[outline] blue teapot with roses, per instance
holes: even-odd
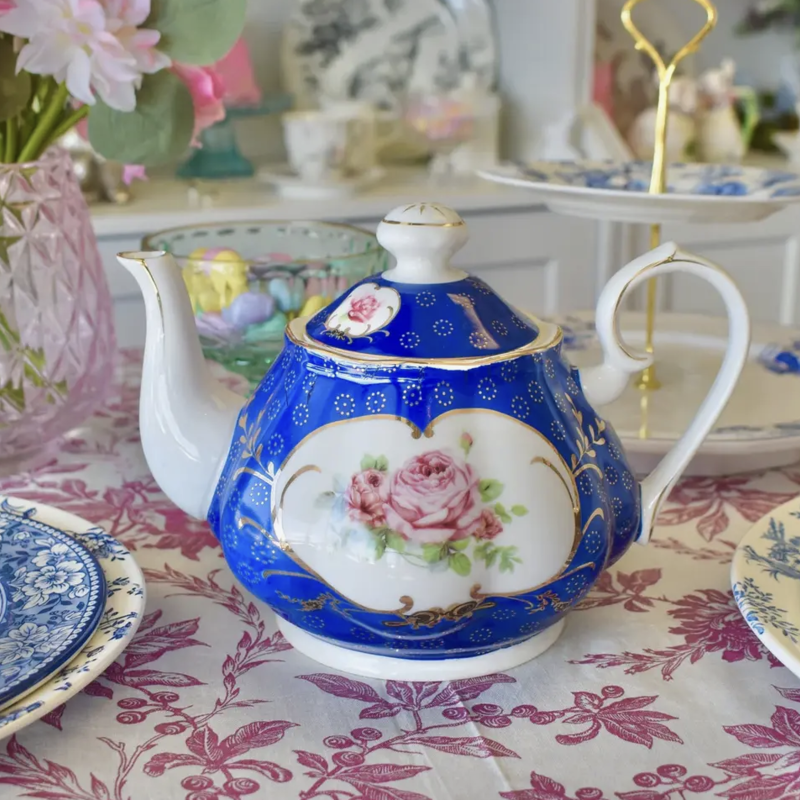
[[[146,298],[147,330],[140,414],[143,447],[151,470],[166,494],[188,514],[208,520],[238,581],[275,611],[280,629],[298,651],[330,667],[365,676],[411,680],[446,680],[507,670],[543,652],[557,640],[568,612],[633,542],[647,542],[661,504],[727,403],[747,357],[750,329],[745,303],[731,278],[715,266],[668,243],[617,271],[599,298],[595,326],[604,354],[603,363],[577,371],[562,353],[562,330],[502,300],[485,282],[458,269],[450,260],[468,239],[467,226],[455,211],[433,202],[395,208],[378,224],[377,239],[395,258],[393,268],[361,281],[312,317],[295,319],[287,326],[283,351],[247,401],[212,379],[201,354],[193,314],[179,268],[167,252],[122,253],[118,259],[134,274]],[[730,319],[730,341],[718,378],[686,434],[649,477],[637,483],[612,427],[594,409],[619,397],[631,377],[649,365],[649,356],[631,351],[619,337],[616,316],[625,293],[642,281],[672,272],[690,273],[710,281],[724,299]]]

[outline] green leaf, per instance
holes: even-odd
[[[473,439],[468,433],[464,432],[461,436],[459,440],[459,446],[464,452],[467,457],[470,452],[473,445]]]
[[[369,455],[365,455],[362,459],[360,463],[360,467],[362,471],[372,470],[376,468],[376,459]]]
[[[457,551],[461,551],[466,550],[470,543],[470,538],[465,538],[463,539],[449,542],[450,548]]]
[[[157,29],[162,35],[158,48],[174,60],[185,64],[202,66],[212,64],[224,57],[229,52],[240,36],[245,25],[246,0],[153,0],[150,15],[144,27]]]
[[[98,100],[89,115],[89,138],[96,151],[107,159],[127,164],[153,166],[177,160],[184,154],[191,142],[194,126],[194,107],[190,92],[177,76],[166,70],[152,75],[146,75],[141,88],[137,93],[137,106],[133,112],[126,113],[115,110]]]
[[[466,576],[470,574],[472,565],[470,559],[463,553],[455,553],[449,557],[449,567],[460,576]]]
[[[495,512],[502,522],[509,523],[513,521],[511,516],[507,513],[505,508],[502,504],[498,503],[494,507]]]
[[[480,481],[479,486],[482,502],[487,503],[494,501],[501,495],[504,485],[498,481],[491,479],[485,479]]]
[[[494,549],[489,551],[485,559],[485,563],[488,569],[493,566],[497,560],[499,553],[498,549]]]
[[[376,559],[380,559],[384,555],[386,548],[386,541],[381,538],[376,538],[375,543],[375,555]]]
[[[406,545],[405,541],[401,535],[393,531],[389,531],[386,535],[386,543],[389,548],[402,554],[405,550]]]
[[[527,507],[520,505],[515,505],[511,507],[512,514],[519,517],[527,515],[529,513]]]
[[[388,472],[388,461],[385,456],[381,455],[375,459],[375,469],[382,472]]]
[[[17,115],[25,109],[30,99],[31,93],[31,78],[29,73],[24,71],[17,74],[16,70],[17,60],[17,55],[14,51],[13,38],[9,36],[3,36],[0,40],[0,121],[5,121]]]
[[[422,556],[424,561],[428,563],[435,563],[441,561],[446,556],[447,552],[446,548],[439,544],[432,544],[424,544],[422,548]]]

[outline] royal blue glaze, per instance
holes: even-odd
[[[286,341],[285,349],[241,412],[250,423],[264,413],[250,438],[237,431],[210,508],[209,521],[221,541],[228,564],[243,585],[295,626],[345,647],[384,655],[417,659],[435,659],[474,656],[525,640],[555,623],[586,594],[603,570],[621,556],[641,530],[640,492],[617,437],[609,424],[589,460],[593,466],[577,474],[582,536],[565,574],[587,564],[586,568],[516,598],[491,596],[454,621],[442,619],[431,627],[397,626],[398,616],[365,611],[310,572],[304,570],[278,545],[271,522],[271,484],[241,469],[271,464],[276,475],[295,446],[311,433],[335,421],[353,420],[379,412],[398,416],[423,429],[440,415],[458,409],[487,409],[507,415],[543,433],[569,465],[579,455],[577,439],[597,433],[597,418],[584,397],[577,370],[562,356],[560,343],[546,351],[457,372],[431,366],[395,368],[352,366]],[[587,522],[598,507],[605,515]],[[582,416],[581,424],[568,399]],[[260,465],[253,462],[260,447]],[[449,390],[435,392],[444,382]],[[256,523],[239,524],[243,517]],[[532,510],[531,525],[537,524]]]
[[[307,326],[308,336],[321,344],[346,352],[412,359],[469,358],[508,353],[533,342],[539,334],[536,325],[505,302],[483,281],[474,277],[442,284],[407,284],[393,282],[382,276],[372,276],[361,281],[311,319]],[[399,310],[389,323],[369,335],[348,338],[327,328],[325,323],[361,287],[369,284],[397,291],[400,301]]]

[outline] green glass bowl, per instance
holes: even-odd
[[[350,225],[311,221],[255,221],[180,227],[157,232],[145,237],[142,243],[143,250],[165,250],[173,255],[181,268],[194,310],[198,331],[206,357],[243,376],[255,387],[282,348],[285,325],[293,318],[315,313],[360,280],[387,269],[388,255],[371,232]]]

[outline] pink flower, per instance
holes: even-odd
[[[431,543],[462,539],[469,536],[481,514],[478,476],[470,465],[456,462],[452,457],[441,451],[433,451],[409,459],[392,479],[389,499],[385,506],[385,515],[388,526],[407,539],[419,543]]]
[[[3,14],[13,10],[16,8],[16,4],[15,0],[0,0],[0,14]]]
[[[491,540],[503,532],[503,526],[498,516],[491,509],[484,509],[481,514],[475,527],[470,533],[476,538],[483,540]]]
[[[136,90],[140,87],[143,74],[158,71],[170,63],[169,58],[154,49],[161,35],[156,31],[140,28],[150,13],[150,0],[17,0],[10,4],[4,1],[0,9],[0,30],[27,40],[18,57],[17,69],[53,77],[60,83],[64,82],[73,98],[88,105],[94,104],[96,95],[112,108],[122,111],[133,111],[136,103]]]
[[[224,86],[219,76],[212,67],[200,67],[175,63],[172,68],[174,72],[189,88],[194,103],[195,121],[193,140],[193,145],[198,146],[197,137],[200,132],[225,118],[225,108],[223,102]]]
[[[139,72],[143,74],[152,74],[170,66],[171,59],[156,49],[161,37],[160,31],[141,27],[147,19],[151,10],[151,0],[103,0],[107,17],[107,30],[112,33],[133,59]]]
[[[687,645],[697,648],[702,648],[702,652],[722,652],[722,659],[728,662],[736,662],[744,660],[755,661],[763,658],[763,650],[757,638],[750,629],[741,614],[731,593],[719,591],[715,589],[706,589],[687,595],[675,603],[676,608],[668,613],[680,621],[680,625],[669,629],[670,633],[684,636]]]
[[[370,469],[358,474],[354,475],[348,488],[346,494],[350,517],[373,528],[379,527],[385,524],[384,503],[388,500],[389,492],[388,480],[385,473],[374,469]]]
[[[223,83],[225,102],[230,106],[256,106],[261,102],[262,94],[260,88],[256,82],[249,50],[244,39],[240,38],[226,56],[215,64],[214,68]]]
[[[125,165],[123,168],[122,179],[125,185],[130,185],[135,180],[145,180],[147,179],[145,167],[138,165]]]
[[[380,307],[379,301],[373,295],[366,295],[352,300],[350,309],[348,313],[348,318],[352,321],[360,323],[368,323],[372,317]]]

